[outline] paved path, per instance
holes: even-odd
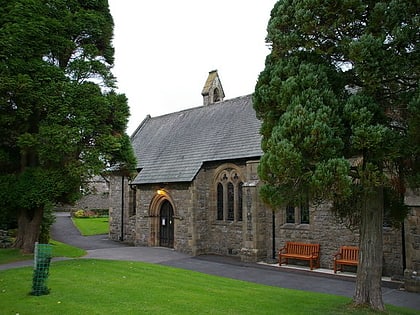
[[[139,261],[159,264],[246,281],[285,288],[332,294],[349,297],[353,296],[355,284],[354,279],[332,275],[327,275],[314,272],[288,269],[253,263],[245,263],[233,258],[210,255],[192,257],[167,248],[153,247],[134,247],[109,240],[106,235],[83,237],[72,223],[68,214],[57,213],[57,219],[52,228],[52,237],[56,240],[85,249],[89,252],[84,258]],[[420,294],[399,290],[400,284],[392,282],[384,282],[382,289],[384,303],[420,310]],[[14,264],[0,265],[0,270],[16,267],[31,265],[31,262],[21,262]]]

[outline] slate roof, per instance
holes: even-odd
[[[262,153],[261,147],[260,122],[256,117],[252,104],[252,95],[247,95],[213,104],[190,109],[152,118],[148,115],[131,137],[133,148],[138,160],[137,168],[141,170],[132,183],[137,184],[180,182],[188,182],[192,181],[204,162],[245,158],[260,157]]]

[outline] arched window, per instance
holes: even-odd
[[[240,177],[239,172],[232,168],[227,168],[218,173],[216,183],[216,203],[217,207],[216,212],[216,220],[239,221],[243,221],[243,210],[242,201],[243,203],[242,191],[243,183]]]
[[[227,186],[228,203],[227,210],[228,215],[227,216],[227,220],[232,221],[234,220],[234,187],[232,183],[230,181]]]
[[[237,202],[237,219],[238,221],[242,221],[243,219],[243,208],[242,204],[243,200],[243,184],[241,181],[238,186],[238,192],[237,197],[238,195]]]
[[[223,220],[223,206],[224,202],[223,193],[223,185],[220,183],[218,183],[217,188],[217,220]]]
[[[213,91],[213,102],[219,102],[220,100],[220,94],[218,88],[215,88]]]

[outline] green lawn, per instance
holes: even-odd
[[[107,234],[109,230],[109,221],[108,217],[100,217],[96,218],[72,218],[72,220],[75,225],[78,229],[82,235],[87,236],[103,234]]]
[[[0,264],[4,264],[14,262],[25,260],[33,259],[33,255],[31,254],[21,254],[19,250],[14,248],[7,248],[3,249],[0,249]]]
[[[99,218],[72,218],[75,225],[79,230],[81,234],[86,236],[90,235],[107,234],[109,229],[108,221],[108,217],[101,217]],[[80,257],[86,254],[85,250],[52,240],[51,239],[50,243],[53,247],[52,252],[53,257]],[[33,259],[33,255],[24,255],[20,253],[18,249],[9,248],[7,249],[0,249],[0,264],[3,264],[17,261]]]
[[[52,247],[52,257],[67,257],[72,258],[84,256],[87,252],[85,250],[75,247],[53,240],[51,240],[50,243]],[[11,248],[5,249],[0,249],[0,264],[10,263],[25,260],[33,260],[33,254],[24,255],[20,253],[19,249]]]
[[[50,295],[38,296],[30,296],[33,268],[23,268],[0,271],[0,307],[2,314],[58,314],[63,315],[82,314],[282,314],[376,314],[359,309],[351,309],[348,305],[350,298],[285,289],[218,277],[160,265],[137,262],[79,259],[66,260],[51,264],[48,286],[51,290]],[[388,306],[389,314],[418,314],[418,312],[396,307]]]

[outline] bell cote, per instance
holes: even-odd
[[[208,105],[219,102],[224,100],[225,95],[223,89],[217,70],[214,70],[209,72],[209,74],[202,91],[203,101],[203,105]]]

